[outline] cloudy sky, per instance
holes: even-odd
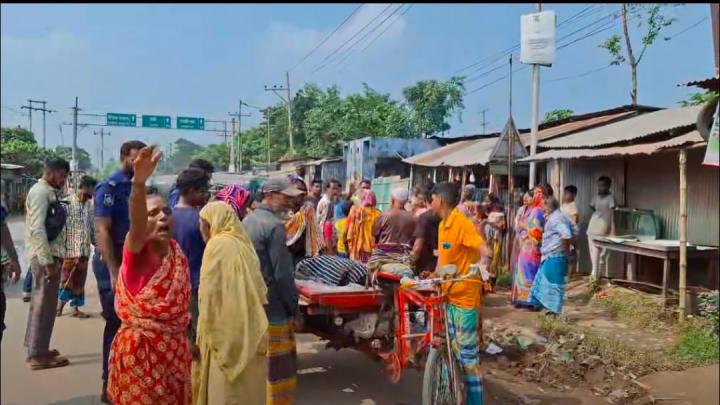
[[[262,89],[264,85],[282,84],[289,69],[292,90],[312,81],[322,86],[338,84],[345,93],[360,90],[364,82],[399,99],[403,88],[420,79],[446,79],[456,72],[468,76],[467,90],[480,89],[467,95],[463,114],[452,118],[450,136],[482,132],[482,109],[486,109],[487,131],[500,129],[508,116],[507,50],[520,42],[520,15],[534,12],[534,4],[361,4],[171,5],[1,5],[1,66],[0,90],[2,126],[28,125],[28,118],[20,107],[27,99],[46,100],[55,113],[48,116],[48,145],[71,144],[71,127],[59,125],[72,120],[71,107],[77,95],[84,113],[103,115],[108,112],[204,117],[208,120],[222,120],[237,109],[238,99],[261,108],[278,100],[275,95]],[[610,67],[607,52],[597,46],[610,35],[620,31],[619,21],[611,19],[618,5],[545,4],[558,15],[558,49],[554,66],[541,72],[541,113],[558,108],[569,108],[580,114],[630,103],[628,66]],[[711,28],[707,3],[668,8],[667,12],[678,20],[648,50],[639,68],[639,103],[671,108],[690,91],[675,84],[713,75]],[[166,145],[181,136],[206,145],[221,139],[209,132],[108,127],[112,134],[106,142],[106,156],[115,154],[120,143],[133,137]],[[530,123],[530,69],[520,69],[513,76],[514,116],[520,128]],[[87,127],[79,132],[78,143],[96,156],[99,138],[92,133],[100,127]],[[258,124],[261,114],[250,110],[252,116],[243,120],[243,126]],[[80,122],[103,123],[103,117],[83,116]],[[35,114],[33,127],[39,136],[42,120]],[[349,15],[347,23],[325,40]]]

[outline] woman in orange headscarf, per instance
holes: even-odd
[[[351,259],[365,263],[369,260],[375,245],[375,241],[371,230],[376,219],[381,215],[381,211],[376,208],[377,200],[373,191],[369,190],[361,190],[360,205],[354,205],[348,216],[347,225],[347,241],[349,254]]]

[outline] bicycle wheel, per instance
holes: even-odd
[[[444,346],[440,348],[434,347],[430,349],[426,362],[423,378],[423,382],[422,401],[423,405],[453,405],[464,404],[464,385],[462,379],[461,370],[455,361],[456,376],[455,381],[452,381],[451,372],[451,365],[450,361],[451,357]]]

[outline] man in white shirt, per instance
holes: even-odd
[[[616,207],[613,195],[611,194],[610,189],[612,183],[610,178],[606,176],[601,176],[598,180],[598,193],[592,200],[590,207],[593,211],[587,230],[589,251],[592,264],[592,268],[591,277],[598,278],[600,268],[604,265],[607,255],[606,250],[595,246],[594,238],[598,236],[606,236],[614,233],[613,210]]]

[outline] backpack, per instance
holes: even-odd
[[[45,227],[48,241],[53,241],[58,237],[65,225],[67,216],[67,208],[63,205],[67,203],[57,200],[50,203],[47,211],[45,223]]]

